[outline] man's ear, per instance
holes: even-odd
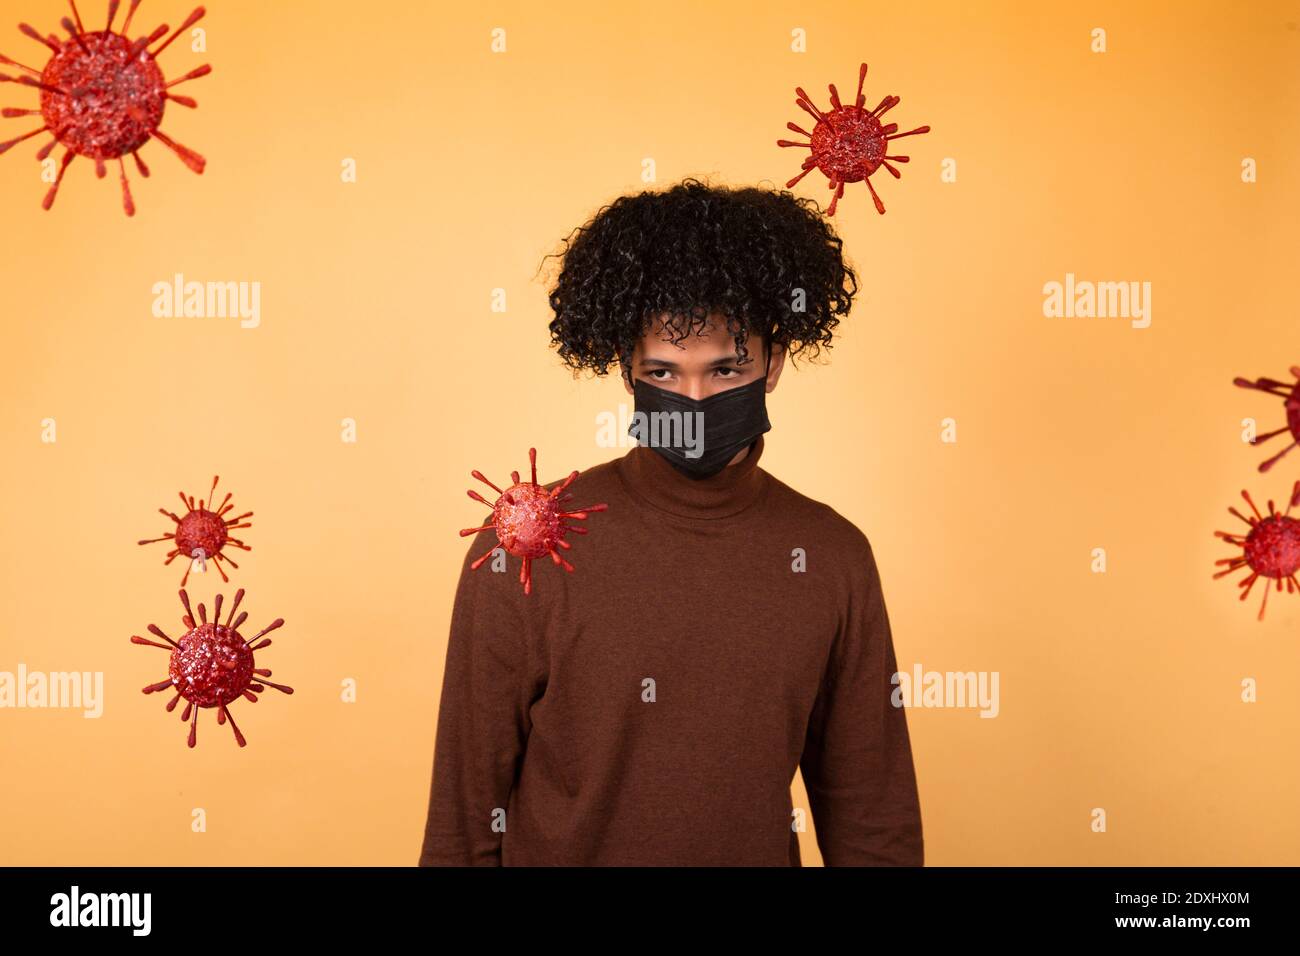
[[[620,374],[625,388],[628,394],[635,394],[632,382],[631,369],[629,365],[625,365],[620,357],[619,362]]]
[[[779,343],[774,343],[771,348],[771,359],[768,371],[765,391],[769,393],[774,390],[783,370],[786,352],[785,346]]]

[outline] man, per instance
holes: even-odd
[[[795,768],[802,770],[820,851],[827,865],[922,865],[924,841],[905,711],[891,703],[896,662],[878,569],[867,537],[830,507],[801,495],[759,467],[769,424],[764,397],[776,388],[787,357],[826,344],[857,290],[855,273],[842,262],[840,242],[813,203],[785,192],[711,187],[689,179],[664,192],[624,196],[602,210],[569,241],[552,295],[552,341],[569,367],[604,373],[616,362],[635,401],[631,430],[642,444],[581,474],[569,487],[571,505],[609,504],[584,523],[590,534],[570,537],[575,574],[537,562],[531,596],[520,588],[516,558],[506,574],[468,565],[498,544],[491,529],[476,534],[463,565],[451,624],[421,865],[801,865],[797,833],[805,816],[791,804]]]

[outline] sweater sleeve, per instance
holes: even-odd
[[[487,530],[475,535],[463,563],[453,607],[437,725],[428,812],[419,866],[499,866],[508,804],[531,726],[529,707],[540,691],[533,667],[529,622],[536,605],[526,608],[522,602],[539,600],[536,592],[524,598],[518,576],[519,558],[509,558],[506,572],[493,572],[494,556],[476,570],[469,569],[473,560],[498,544],[494,532]]]
[[[826,677],[811,714],[800,766],[811,807],[817,841],[826,866],[923,865],[922,827],[915,774],[904,708],[893,706],[893,677],[897,669],[891,633],[878,571],[869,542],[860,536],[866,562],[854,562],[856,579],[850,584],[850,599],[832,649]]]

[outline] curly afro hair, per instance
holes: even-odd
[[[815,201],[777,190],[712,186],[691,177],[667,189],[622,196],[599,210],[590,221],[569,234],[560,253],[561,271],[548,297],[555,318],[549,323],[552,344],[576,376],[584,367],[601,376],[616,362],[630,363],[635,346],[657,317],[664,321],[665,340],[677,345],[689,334],[703,332],[711,314],[721,315],[736,342],[739,365],[751,361],[746,344],[751,331],[769,345],[780,344],[791,357],[806,352],[815,357],[823,346],[830,349],[833,330],[849,311],[858,287],[855,273],[842,257],[842,244]]]

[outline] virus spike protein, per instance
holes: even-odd
[[[1262,473],[1268,472],[1281,458],[1293,449],[1300,445],[1300,366],[1292,366],[1289,371],[1297,381],[1293,383],[1286,383],[1267,378],[1260,378],[1253,381],[1242,377],[1235,378],[1233,383],[1239,387],[1261,391],[1282,398],[1286,413],[1287,423],[1285,427],[1256,437],[1256,443],[1266,441],[1276,436],[1289,434],[1292,440],[1276,455],[1260,464],[1258,470]]]
[[[160,512],[176,524],[175,530],[155,539],[145,539],[138,541],[139,546],[170,540],[176,546],[167,554],[164,564],[169,564],[178,556],[199,561],[200,570],[205,572],[209,558],[213,561],[224,582],[230,580],[221,565],[228,564],[237,570],[239,566],[223,550],[228,547],[250,551],[252,547],[229,535],[231,531],[252,526],[245,519],[254,516],[252,511],[229,518],[224,516],[235,507],[230,502],[231,494],[227,493],[220,506],[216,506],[214,497],[219,478],[215,475],[207,503],[201,500],[196,504],[193,496],[188,497],[181,491],[180,498],[188,510],[183,517],[160,507]],[[185,587],[193,565],[188,559],[180,587]]]
[[[1240,555],[1216,561],[1224,569],[1212,575],[1216,579],[1244,568],[1251,573],[1237,584],[1243,589],[1240,598],[1245,601],[1257,578],[1276,579],[1276,589],[1281,592],[1285,581],[1287,593],[1300,592],[1300,581],[1296,576],[1300,569],[1300,520],[1289,516],[1292,508],[1300,504],[1300,481],[1296,481],[1286,512],[1277,513],[1272,500],[1268,501],[1268,517],[1263,516],[1246,490],[1242,494],[1254,515],[1247,516],[1230,506],[1229,512],[1247,524],[1251,530],[1244,536],[1216,530],[1215,535],[1242,549]],[[1264,619],[1270,587],[1266,582],[1258,620]]]
[[[193,99],[168,92],[177,84],[209,74],[211,66],[201,67],[168,84],[155,59],[181,34],[205,15],[205,7],[197,7],[177,30],[152,52],[147,49],[170,30],[165,24],[132,42],[127,35],[140,0],[133,0],[120,34],[112,31],[121,0],[109,1],[107,26],[101,31],[85,31],[75,3],[70,0],[74,17],[60,20],[70,39],[62,41],[56,36],[45,37],[25,22],[18,27],[23,34],[47,47],[53,54],[41,72],[0,54],[0,64],[17,67],[25,73],[15,77],[0,72],[0,82],[13,82],[40,90],[40,110],[4,109],[3,117],[12,118],[40,113],[44,126],[0,143],[0,154],[40,133],[50,133],[53,138],[36,156],[42,162],[57,143],[65,148],[56,179],[41,205],[47,210],[52,207],[67,168],[77,154],[94,161],[98,177],[106,175],[105,161],[118,160],[124,210],[129,217],[135,209],[123,157],[133,154],[143,177],[149,175],[137,152],[153,137],[168,147],[194,172],[202,173],[207,162],[201,155],[173,141],[159,129],[167,99],[192,109],[198,106]]]
[[[294,688],[269,681],[272,670],[255,667],[254,652],[270,645],[271,639],[262,639],[264,635],[284,625],[283,619],[277,619],[247,641],[237,631],[245,615],[232,623],[234,613],[245,593],[243,589],[238,590],[226,624],[220,622],[222,595],[215,596],[213,620],[208,621],[204,604],[198,604],[199,620],[196,624],[187,593],[182,589],[179,595],[186,612],[181,621],[188,631],[175,642],[155,625],[149,624],[148,631],[167,642],[162,644],[137,636],[131,636],[131,643],[156,647],[170,652],[169,679],[142,688],[145,695],[172,688],[176,694],[165,707],[171,713],[182,697],[187,701],[181,720],[191,723],[187,746],[196,747],[199,708],[216,708],[218,725],[229,722],[239,747],[246,747],[246,741],[227,707],[241,697],[255,703],[268,686],[290,695]]]
[[[462,537],[493,528],[501,545],[509,553],[522,558],[520,579],[525,595],[530,595],[532,588],[532,559],[550,556],[554,564],[572,573],[575,567],[561,556],[559,549],[569,550],[572,546],[564,539],[568,532],[587,534],[587,528],[564,523],[564,519],[585,520],[589,514],[607,510],[607,503],[571,510],[561,503],[572,496],[565,492],[580,473],[573,471],[562,484],[549,491],[537,483],[536,448],[530,448],[531,481],[524,482],[517,471],[511,473],[512,485],[504,491],[475,469],[470,474],[499,494],[495,502],[490,502],[472,489],[467,491],[468,496],[492,509],[492,519],[484,525],[459,531]],[[477,570],[496,549],[492,548],[471,563],[471,570]]]
[[[883,124],[880,118],[902,100],[897,96],[886,96],[874,110],[866,110],[863,86],[868,68],[865,62],[860,65],[857,92],[853,104],[842,103],[835,84],[828,84],[832,109],[828,112],[820,111],[802,87],[796,87],[796,104],[813,118],[815,125],[810,133],[792,122],[786,124],[789,130],[809,138],[807,142],[777,140],[777,146],[809,148],[812,154],[802,162],[802,172],[786,183],[790,189],[813,169],[818,167],[829,180],[829,188],[835,192],[827,210],[827,216],[834,216],[839,199],[843,196],[845,184],[864,181],[870,191],[878,213],[884,214],[886,210],[869,177],[882,166],[898,180],[902,174],[890,162],[907,163],[911,157],[904,155],[887,155],[889,142],[902,137],[928,133],[931,127],[925,125],[900,134],[896,123]]]

